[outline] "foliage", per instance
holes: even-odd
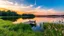
[[[44,36],[64,36],[64,25],[63,24],[59,24],[49,23],[44,23],[44,30],[45,28],[44,32]]]
[[[10,21],[7,20],[7,21],[0,19],[0,36],[64,36],[64,25],[58,24],[48,23],[44,23],[43,27],[44,25],[44,31],[42,32],[38,32],[40,31],[36,32],[32,31],[31,26],[28,24],[24,24],[22,23],[18,24],[14,24]]]
[[[0,11],[0,16],[19,16],[16,12],[8,10],[9,11]]]
[[[19,18],[26,19],[32,19],[36,16],[32,14],[24,14],[20,15],[13,11],[7,10],[9,11],[0,11],[0,15],[1,17],[0,18],[4,20],[7,20],[14,21]]]
[[[6,20],[14,21],[20,17],[21,16],[16,13],[16,12],[8,10],[9,11],[0,11],[0,15],[1,19]]]
[[[22,14],[21,17],[22,15],[22,19],[32,19],[36,16],[35,15],[31,14]]]

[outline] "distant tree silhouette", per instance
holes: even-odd
[[[7,10],[9,11],[0,11],[0,16],[2,16],[2,18],[0,19],[7,20],[14,21],[19,18],[26,19],[32,19],[36,16],[32,14],[24,14],[20,15],[18,14],[14,11]]]
[[[20,17],[21,16],[16,13],[16,12],[8,10],[9,11],[0,11],[0,15],[1,13],[0,17],[1,16],[3,17],[1,19],[5,20],[9,20],[14,21]]]
[[[22,19],[32,19],[36,16],[35,15],[31,14],[22,14],[21,17],[22,15]]]

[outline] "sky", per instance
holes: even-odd
[[[41,11],[41,15],[42,13],[49,14],[64,14],[64,0],[36,0],[36,2],[35,4],[35,0],[0,0],[0,8],[7,8],[8,9],[21,11],[28,12],[34,12],[32,11],[38,12],[35,14],[39,14]]]
[[[36,0],[36,5],[34,6],[43,6],[40,8],[46,8],[50,9],[51,8],[62,11],[63,9],[64,11],[64,0]],[[34,5],[35,4],[35,0],[11,0],[9,1],[20,3],[18,4],[22,4],[22,3],[26,5]]]

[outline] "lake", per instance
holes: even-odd
[[[39,22],[60,22],[58,21],[64,22],[64,18],[60,17],[56,18],[58,17],[55,18],[45,17],[37,17],[33,19],[24,19],[20,18],[18,19],[14,22],[12,23],[18,23],[25,22],[30,20],[34,20],[38,23]]]

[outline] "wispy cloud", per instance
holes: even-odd
[[[49,14],[47,15],[52,14],[61,14],[59,15],[63,14],[64,14],[64,13],[57,11],[53,9],[48,9],[40,8],[43,6],[34,7],[34,5],[24,5],[23,3],[19,4],[17,2],[13,3],[15,2],[11,2],[7,0],[0,0],[0,8],[6,8],[10,10],[14,10],[27,12],[32,12],[32,11],[37,13],[33,13],[35,14],[46,15]]]
[[[15,10],[21,10],[19,11],[24,10],[22,11],[32,9],[33,5],[29,5],[29,6],[22,4],[20,4],[8,1],[9,0],[0,0],[0,6],[1,8],[5,8]]]

